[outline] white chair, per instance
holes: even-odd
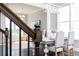
[[[68,55],[74,55],[74,50],[73,52],[74,48],[74,45],[73,47],[74,43],[74,32],[72,31],[68,33],[68,42],[67,47],[68,51]]]
[[[49,51],[55,52],[56,57],[58,54],[56,53],[61,52],[63,56],[64,54],[63,50],[64,42],[64,32],[63,31],[57,32],[56,36],[55,45],[56,46],[49,46],[48,50],[49,48]]]

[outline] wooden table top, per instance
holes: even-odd
[[[43,41],[39,43],[41,44],[53,44],[51,43],[55,42],[55,40],[51,40],[47,41]]]

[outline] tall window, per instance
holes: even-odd
[[[70,22],[69,15],[69,6],[64,7],[59,9],[58,19],[57,23],[58,25],[58,29],[60,32],[60,30],[64,31],[65,35],[65,37],[68,37],[68,33],[70,29],[75,32],[75,39],[78,40],[79,40],[79,4],[73,4],[75,5],[71,5],[71,20]]]
[[[73,4],[72,7],[71,11],[72,9],[72,15],[71,20],[72,18],[71,23],[71,28],[75,33],[75,39],[78,40],[79,40],[79,4]]]
[[[63,31],[66,38],[68,36],[69,28],[69,21],[70,23],[69,18],[69,6],[65,6],[67,7],[63,7],[59,9],[59,12],[57,18],[58,18],[57,21],[58,19],[57,24],[58,26],[57,27],[59,31]]]

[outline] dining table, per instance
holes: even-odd
[[[46,57],[48,52],[49,52],[48,47],[48,46],[55,43],[55,38],[51,39],[50,39],[46,37],[45,39],[44,37],[44,41],[43,39],[41,43],[40,41],[40,45],[44,45],[44,51]]]
[[[56,44],[55,43],[56,37],[55,37],[51,39],[50,37],[50,39],[46,37],[45,39],[44,37],[44,41],[43,39],[41,43],[40,41],[40,45],[44,45],[44,53],[46,57],[48,53],[49,52],[48,48],[51,44],[52,46]],[[64,47],[68,46],[67,45],[68,38],[66,37],[64,37]],[[65,47],[64,49],[66,49]]]

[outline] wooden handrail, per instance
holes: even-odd
[[[25,32],[30,36],[30,37],[35,38],[35,34],[33,30],[28,27],[18,16],[5,5],[6,4],[0,3],[0,9],[2,13],[6,16],[12,21]]]
[[[5,33],[5,31],[0,28],[0,31],[3,33]]]

